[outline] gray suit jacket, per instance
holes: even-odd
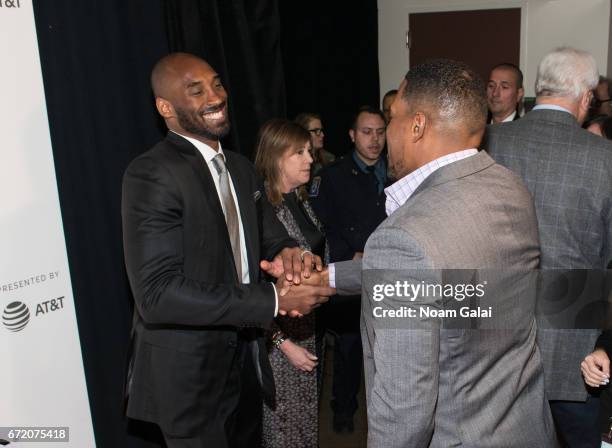
[[[535,110],[528,113],[519,121],[488,127],[486,149],[497,162],[513,171],[523,179],[534,198],[539,227],[541,247],[541,269],[550,275],[551,270],[584,269],[605,269],[612,256],[612,143],[581,128],[574,117],[566,112],[551,110]],[[581,401],[586,399],[587,394],[579,367],[584,356],[592,351],[598,330],[562,330],[546,329],[541,324],[537,339],[544,361],[548,399]],[[541,302],[548,299],[541,297]]]
[[[485,152],[440,168],[428,177],[405,203],[381,224],[368,240],[363,261],[362,329],[368,410],[368,446],[373,447],[550,447],[556,444],[550,412],[545,399],[541,359],[536,344],[535,289],[522,284],[522,279],[538,267],[539,248],[535,213],[530,195],[518,177],[495,163]],[[421,295],[412,301],[405,296],[387,296],[380,302],[374,293],[378,285],[406,281],[416,284],[480,284],[486,277],[490,280],[486,294],[479,299],[460,302],[458,296]],[[493,307],[493,317],[489,319],[459,319],[421,316],[420,309],[457,310],[460,303],[472,306]],[[349,291],[360,281],[353,264],[338,263],[336,267],[336,285],[340,290]],[[399,319],[375,317],[375,307],[392,310],[414,309],[417,317]]]

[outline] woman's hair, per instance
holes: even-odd
[[[612,140],[612,117],[608,116],[600,125],[602,133],[602,134],[606,139],[611,140]]]
[[[293,121],[297,124],[301,126],[303,128],[308,131],[309,123],[313,120],[317,119],[321,122],[321,116],[317,114],[308,112],[298,114]]]
[[[274,205],[279,205],[282,201],[281,179],[282,175],[280,171],[279,161],[286,151],[293,149],[297,150],[304,147],[310,140],[309,132],[299,125],[286,119],[272,119],[265,123],[260,129],[256,145],[255,166],[257,172],[259,176],[266,180],[266,193],[270,202]],[[299,197],[304,200],[307,199],[307,193],[304,186],[300,186],[298,190]]]
[[[599,128],[603,137],[609,140],[612,140],[612,117],[604,114],[596,116],[589,120],[584,123],[583,128],[588,129],[592,125],[597,125]]]

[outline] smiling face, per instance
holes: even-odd
[[[281,185],[281,189],[283,193],[287,193],[296,188],[307,183],[310,178],[310,171],[313,160],[310,141],[302,145],[289,147],[283,154],[279,161],[279,169]]]
[[[227,107],[227,95],[218,75],[204,60],[193,57],[181,57],[171,61],[165,69],[162,81],[164,85],[156,99],[156,104],[159,112],[164,117],[169,128],[177,132],[200,140],[217,150],[219,139],[227,135],[230,128]]]
[[[389,153],[389,173],[392,178],[399,179],[403,177],[415,169],[415,162],[411,159],[412,151],[409,128],[413,125],[413,116],[407,103],[403,98],[406,87],[406,81],[402,81],[399,91],[390,107],[390,112],[391,120],[387,128],[387,145]]]

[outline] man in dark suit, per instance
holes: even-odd
[[[219,140],[229,132],[226,94],[218,74],[204,61],[190,54],[176,53],[165,57],[156,64],[151,77],[157,108],[169,130],[167,138],[133,161],[124,175],[122,207],[125,261],[135,301],[133,353],[128,378],[127,416],[159,424],[169,447],[258,447],[261,418],[261,391],[270,398],[275,393],[265,345],[256,328],[266,328],[278,312],[308,313],[334,291],[320,286],[288,286],[282,278],[277,284],[260,282],[259,255],[269,259],[282,249],[274,264],[284,264],[286,278],[300,283],[301,255],[304,259],[304,276],[310,276],[312,255],[300,253],[293,243],[276,220],[256,181],[253,167],[244,157],[222,149]]]
[[[522,71],[516,65],[509,63],[503,63],[496,66],[491,70],[487,84],[487,102],[489,110],[488,122],[492,124],[513,121],[520,118],[519,111],[519,106],[524,95]]]
[[[554,270],[589,269],[605,269],[612,256],[612,143],[579,127],[587,115],[598,77],[597,66],[592,54],[569,48],[560,48],[546,55],[539,64],[536,82],[536,107],[519,121],[488,127],[488,142],[486,148],[495,160],[521,176],[534,197],[541,244],[541,268],[547,276]],[[558,429],[570,447],[599,446],[599,431],[597,427],[597,403],[592,397],[588,398],[578,367],[582,359],[592,350],[598,330],[564,330],[546,329],[541,327],[538,332],[538,342],[543,356],[547,393]],[[548,298],[541,295],[540,302]]]
[[[383,189],[387,180],[387,160],[382,154],[385,142],[385,123],[383,114],[376,108],[365,106],[359,109],[355,115],[349,134],[355,149],[333,164],[323,169],[313,182],[311,190],[311,200],[318,217],[324,225],[329,244],[331,262],[348,260],[361,257],[368,237],[385,218],[385,197]],[[354,431],[353,416],[357,409],[357,398],[361,381],[362,352],[359,328],[360,295],[349,297],[334,297],[325,311],[327,326],[335,335],[334,349],[333,394],[332,407],[334,412],[333,427],[335,432]]]

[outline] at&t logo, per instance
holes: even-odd
[[[25,303],[18,301],[13,301],[6,306],[2,315],[2,322],[7,329],[12,332],[17,332],[25,328],[30,320],[30,317],[35,318],[42,317],[50,313],[63,310],[64,306],[64,296],[53,299],[43,301],[35,305],[35,314],[31,317],[29,308]]]
[[[10,331],[17,332],[23,329],[28,323],[30,319],[30,313],[29,309],[25,303],[16,301],[10,303],[6,306],[2,315],[2,321],[5,327]]]

